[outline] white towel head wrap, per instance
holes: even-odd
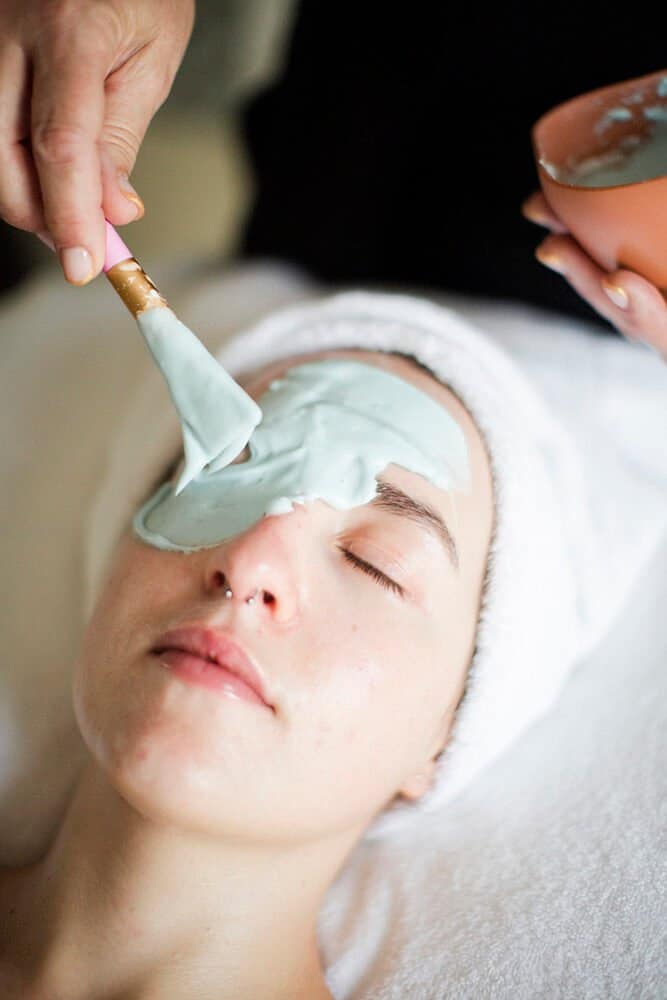
[[[578,471],[572,443],[512,359],[459,314],[418,297],[386,293],[348,292],[280,309],[247,330],[233,335],[215,355],[234,377],[287,356],[326,349],[349,348],[402,352],[423,363],[461,398],[482,433],[490,455],[494,483],[496,523],[488,558],[486,596],[478,625],[476,649],[469,668],[465,693],[455,717],[430,790],[416,803],[398,799],[377,816],[366,832],[366,839],[377,839],[418,820],[421,813],[441,809],[553,704],[582,647],[583,632],[572,547],[567,544],[569,514],[580,501]],[[146,392],[135,401],[119,431],[88,524],[86,552],[86,615],[92,611],[114,545],[146,491],[179,448],[180,429],[158,375]]]

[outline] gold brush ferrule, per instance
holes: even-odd
[[[121,261],[105,272],[107,277],[131,313],[135,317],[149,309],[156,307],[168,307],[168,304],[149,277],[135,258],[132,257]]]

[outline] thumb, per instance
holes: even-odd
[[[129,179],[148,126],[156,110],[156,101],[148,100],[134,89],[127,87],[107,95],[103,126],[99,142],[102,188],[102,207],[106,218],[114,225],[122,225],[141,218],[145,212],[142,199],[132,186]]]
[[[124,225],[142,218],[145,210],[143,201],[129,180],[129,174],[122,163],[119,165],[108,146],[104,145],[100,147],[100,157],[102,192],[102,207],[104,215],[113,225]]]

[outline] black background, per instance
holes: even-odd
[[[640,6],[604,4],[373,4],[301,0],[285,72],[279,83],[256,98],[246,111],[246,129],[260,193],[246,233],[246,254],[283,256],[334,282],[406,284],[520,299],[607,324],[564,281],[534,259],[534,249],[548,233],[520,216],[520,204],[538,186],[529,133],[534,122],[554,105],[589,90],[666,67],[667,18]]]

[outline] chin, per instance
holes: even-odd
[[[197,762],[195,753],[188,754],[182,746],[176,753],[174,747],[162,746],[159,740],[143,741],[119,754],[107,755],[103,770],[109,783],[128,804],[145,819],[161,824],[167,824],[187,830],[211,833],[219,822],[219,804],[223,796],[222,777],[211,768],[204,768]]]

